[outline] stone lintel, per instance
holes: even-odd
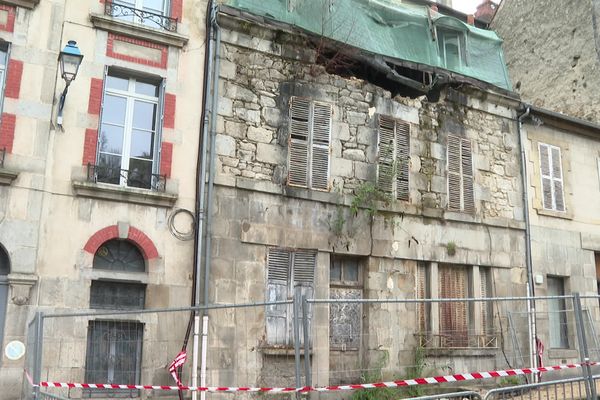
[[[22,7],[30,9],[32,9],[38,4],[39,4],[40,0],[0,0],[0,3],[5,4]]]

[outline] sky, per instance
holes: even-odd
[[[477,5],[481,3],[481,0],[452,0],[453,9],[454,8],[466,14],[474,14],[476,10],[477,6]]]

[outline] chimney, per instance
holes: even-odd
[[[475,25],[475,19],[474,15],[470,14],[467,17],[467,23],[470,25]]]
[[[478,5],[475,15],[476,18],[481,20],[487,23],[491,22],[498,6],[491,0],[483,0],[481,4]]]
[[[438,12],[438,8],[437,5],[433,4],[430,7],[431,11]]]

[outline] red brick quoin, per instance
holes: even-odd
[[[98,137],[98,130],[94,129],[87,128],[85,134],[84,143],[84,147],[82,163],[84,166],[88,164],[95,164],[96,160],[96,153]]]
[[[2,10],[8,12],[7,20],[5,24],[0,24],[0,30],[10,32],[14,32],[14,28],[16,12],[16,7],[12,6],[4,5],[0,5],[0,10]]]
[[[101,107],[103,86],[103,80],[98,78],[92,78],[90,85],[90,92],[88,104],[88,113],[94,115],[99,115]]]
[[[22,77],[23,69],[23,62],[17,60],[11,59],[8,64],[7,70],[7,74],[5,86],[5,97],[10,98],[18,99],[20,94],[20,89]]]
[[[0,124],[0,150],[5,149],[8,153],[12,153],[14,138],[16,123],[16,116],[13,114],[3,113],[2,118]]]
[[[172,156],[173,147],[173,143],[169,142],[162,142],[161,147],[160,171],[160,175],[164,175],[168,178],[172,177],[171,176]]]
[[[130,226],[127,239],[136,244],[142,253],[143,256],[147,261],[158,257],[158,251],[150,238],[137,228]],[[92,235],[84,247],[84,250],[89,253],[94,254],[102,244],[109,240],[119,238],[118,229],[117,224],[103,228]]]
[[[156,67],[165,69],[167,65],[168,47],[150,42],[125,36],[109,33],[108,38],[106,55],[113,58],[136,63],[148,66]],[[127,54],[118,53],[113,50],[113,45],[115,41],[119,41],[128,43],[149,48],[158,49],[161,53],[161,57],[159,62],[152,60],[139,57],[134,57]]]

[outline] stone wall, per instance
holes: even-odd
[[[504,41],[503,48],[511,79],[516,91],[521,94],[523,100],[538,106],[595,122],[600,122],[600,114],[598,108],[600,80],[597,76],[599,65],[599,33],[594,21],[600,14],[600,7],[597,2],[588,0],[567,0],[559,2],[550,2],[542,0],[505,0],[499,7],[491,26]]]

